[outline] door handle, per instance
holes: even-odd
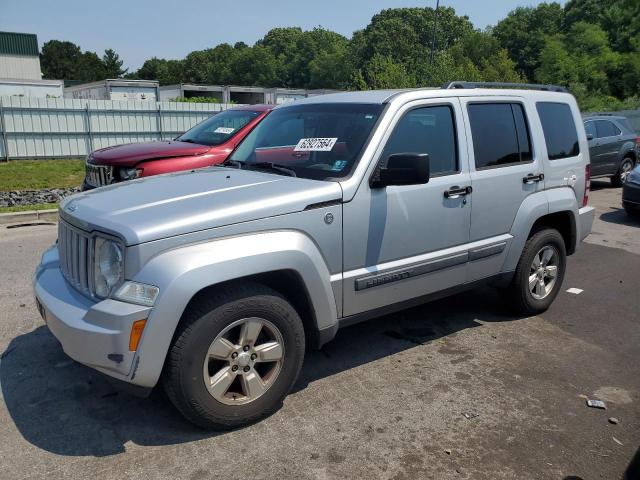
[[[458,198],[472,193],[472,186],[461,187],[455,186],[444,192],[444,198]]]
[[[544,180],[544,174],[540,173],[542,174],[530,174],[524,177],[523,179],[523,183],[526,184],[532,184]]]

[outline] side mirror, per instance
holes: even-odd
[[[588,141],[594,140],[592,139],[594,138],[593,134],[586,134],[586,137]]]
[[[410,185],[425,184],[429,182],[430,176],[429,154],[407,153],[391,154],[387,161],[386,166],[379,168],[378,174],[373,177],[371,183],[371,188],[383,188],[387,186],[398,185]]]

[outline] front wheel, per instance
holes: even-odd
[[[224,288],[207,298],[201,298],[188,308],[169,352],[162,383],[168,396],[181,413],[194,424],[207,429],[224,430],[251,424],[277,410],[297,378],[304,358],[305,340],[302,322],[295,309],[278,293],[257,283],[233,288]]]
[[[633,169],[635,165],[633,159],[627,157],[623,161],[618,171],[611,179],[612,186],[617,187],[621,187],[629,174]]]
[[[541,313],[547,310],[559,292],[563,281],[566,265],[566,249],[563,238],[557,230],[551,229],[543,229],[531,236],[526,243],[514,275],[513,281],[509,291],[517,312],[526,315],[533,315]]]

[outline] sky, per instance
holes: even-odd
[[[251,45],[274,27],[298,26],[307,29],[320,26],[350,37],[353,31],[364,28],[374,14],[385,8],[428,6],[435,7],[436,0],[324,0],[320,1],[290,0],[127,0],[110,0],[98,2],[93,0],[0,0],[0,31],[11,31],[37,34],[40,46],[50,39],[67,40],[77,44],[84,50],[95,51],[101,56],[106,48],[113,48],[130,69],[136,69],[147,59],[153,57],[181,59],[193,50],[200,50],[226,42],[232,44],[240,40]],[[458,15],[467,15],[476,27],[483,28],[494,24],[517,6],[537,5],[541,0],[441,0],[440,5],[455,8]]]

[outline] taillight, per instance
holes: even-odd
[[[585,168],[585,185],[582,206],[585,207],[587,206],[589,201],[590,187],[590,164],[587,164]]]

